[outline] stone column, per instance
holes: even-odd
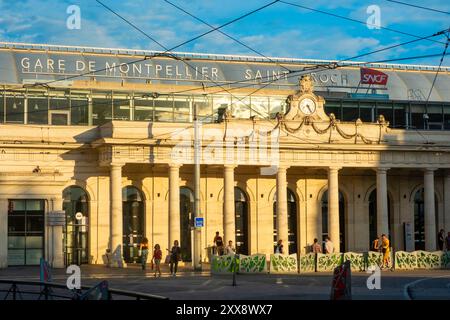
[[[434,169],[425,169],[424,174],[424,206],[425,236],[425,251],[436,251],[436,236],[437,238],[436,230],[435,207],[435,202],[434,179]]]
[[[123,258],[123,228],[122,195],[122,164],[114,164],[116,163],[110,165],[110,247],[112,255],[112,266],[117,267],[124,267]]]
[[[170,164],[169,167],[169,245],[168,249],[172,247],[175,240],[178,240],[180,243],[180,199],[179,176],[179,172],[180,164]]]
[[[235,210],[234,187],[234,173],[235,165],[224,165],[224,193],[223,214],[224,236],[224,243],[227,244],[229,240],[233,241],[233,244],[236,245],[235,232]]]
[[[277,218],[276,220],[277,240],[283,240],[285,250],[283,251],[288,254],[288,224],[287,201],[287,176],[286,178],[287,171],[287,167],[278,167],[276,182],[277,189],[276,206]]]
[[[382,233],[388,235],[389,231],[388,206],[387,181],[387,172],[388,168],[377,168],[376,173],[376,179],[377,201],[377,237],[381,236]],[[370,241],[374,241],[371,238]]]
[[[340,237],[339,214],[339,195],[338,176],[338,172],[340,168],[336,167],[330,167],[328,171],[328,234],[330,238],[333,243],[335,252],[340,252]]]

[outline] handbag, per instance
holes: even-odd
[[[171,257],[170,259],[170,254],[168,254],[165,259],[165,263],[168,264],[170,263]]]

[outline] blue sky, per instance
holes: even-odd
[[[275,4],[222,30],[267,56],[321,59],[342,59],[413,39],[415,38],[385,30],[371,30],[364,25],[328,16],[280,3]],[[0,0],[0,41],[26,42],[71,45],[147,49],[162,50],[159,46],[132,28],[93,0],[68,1],[44,0]],[[382,26],[425,37],[450,26],[450,15],[422,10],[386,1],[320,0],[286,0],[302,5],[366,22],[369,16],[366,11],[369,5],[379,5]],[[211,29],[161,0],[101,0],[106,4],[142,29],[167,47],[171,47]],[[217,26],[270,2],[270,0],[183,0],[172,0],[176,4],[213,25]],[[178,49],[175,51],[254,55],[256,54],[218,33],[214,32]],[[416,56],[443,52],[444,44],[425,41],[412,44],[360,59],[366,61]],[[66,27],[67,7],[74,4],[81,8],[81,30],[70,30]],[[405,1],[411,3],[446,11],[450,11],[450,1]],[[439,64],[439,57],[403,62],[422,64]],[[448,55],[443,65],[450,65]],[[445,37],[434,38],[445,43]]]

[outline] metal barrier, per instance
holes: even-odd
[[[79,289],[73,290],[68,289],[66,285],[62,284],[36,281],[8,280],[0,279],[0,294],[4,292],[4,296],[0,296],[1,299],[5,300],[78,300],[80,296],[92,287],[83,286]],[[114,298],[135,300],[169,300],[165,297],[151,294],[139,293],[125,290],[113,289],[108,289],[108,300],[114,300]],[[37,297],[37,299],[32,298]]]

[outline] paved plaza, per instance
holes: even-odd
[[[329,299],[332,277],[332,273],[317,273],[281,275],[265,274],[239,274],[236,278],[237,286],[232,286],[232,275],[211,275],[207,264],[203,272],[195,272],[183,266],[176,277],[171,277],[168,273],[167,266],[163,266],[163,274],[161,278],[155,278],[151,270],[143,271],[137,266],[130,266],[125,269],[113,269],[100,266],[87,265],[81,268],[82,276],[82,285],[93,285],[107,279],[111,288],[161,295],[171,299],[182,300],[188,299],[199,300],[234,299],[268,300],[287,299],[316,300],[325,300]],[[361,272],[352,272],[352,296],[354,300],[367,299],[405,300],[413,299],[450,299],[450,270],[417,270],[413,271],[381,271],[381,290],[369,290],[366,285],[369,274]],[[0,271],[0,279],[10,279],[35,281],[39,279],[39,267],[11,267]],[[53,270],[53,283],[65,283],[68,276],[63,269]]]

